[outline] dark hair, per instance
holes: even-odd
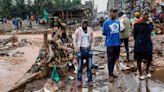
[[[82,24],[86,23],[88,26],[88,20],[87,19],[83,19],[81,23]]]
[[[111,8],[110,10],[110,14],[112,12],[117,12],[119,10],[115,8]]]
[[[118,16],[120,17],[124,14],[126,13],[122,12],[119,12]]]

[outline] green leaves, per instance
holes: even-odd
[[[23,18],[28,15],[42,15],[43,13],[43,9],[45,9],[45,8],[49,10],[63,10],[72,9],[77,7],[81,4],[81,0],[0,0],[0,16],[10,18],[17,17],[21,17]]]

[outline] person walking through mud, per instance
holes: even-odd
[[[110,14],[110,18],[105,21],[103,25],[103,35],[106,36],[105,46],[107,47],[107,52],[108,64],[109,78],[109,82],[113,82],[115,77],[116,79],[117,77],[117,76],[113,74],[113,72],[116,60],[119,58],[120,48],[120,34],[119,36],[120,30],[120,22],[116,19],[117,17],[117,11],[119,10],[112,8],[109,13]]]
[[[141,17],[139,18],[141,19],[136,20],[136,23],[134,25],[134,38],[135,42],[134,49],[134,57],[136,61],[137,59],[137,65],[139,72],[140,75],[139,78],[140,79],[142,80],[146,78],[150,78],[151,76],[150,71],[149,73],[149,68],[151,64],[152,60],[152,53],[153,49],[151,37],[151,33],[153,29],[153,25],[151,20],[149,20],[149,12],[145,11],[143,11],[143,13]],[[146,75],[147,76],[143,75],[141,67],[141,63],[143,59],[147,60]]]
[[[124,42],[124,44],[126,52],[126,61],[130,62],[129,61],[129,47],[128,42],[129,44],[129,38],[131,35],[131,29],[132,31],[131,23],[129,19],[125,13],[124,12],[120,12],[119,15],[120,19],[119,17],[120,23],[121,25],[122,23],[120,35],[121,43]]]
[[[89,86],[93,86],[92,77],[92,60],[93,50],[92,52],[93,46],[93,30],[89,27],[88,26],[88,20],[84,19],[83,18],[82,23],[81,27],[80,27],[75,31],[74,36],[74,47],[77,54],[78,66],[78,73],[77,77],[78,83],[78,87],[81,87],[82,85],[82,72],[83,64],[83,60],[86,59],[87,69],[88,84]]]

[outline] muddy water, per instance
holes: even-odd
[[[162,79],[164,76],[162,75],[158,75],[160,74],[164,71],[162,70],[160,70],[152,74],[152,78],[151,79],[141,80],[138,79],[138,75],[136,76],[133,75],[133,73],[126,74],[122,73],[119,73],[118,79],[115,79],[114,83],[109,83],[107,79],[108,75],[106,70],[108,69],[106,68],[103,70],[99,70],[96,72],[102,72],[101,74],[94,76],[96,75],[93,75],[93,79],[94,85],[93,87],[89,87],[87,84],[87,77],[85,76],[83,76],[83,86],[82,88],[78,88],[77,85],[76,80],[70,81],[68,83],[64,89],[62,90],[57,91],[60,92],[164,92],[164,83],[159,82],[164,80]],[[86,75],[86,74],[87,73],[83,74]],[[160,76],[162,77],[157,77]]]
[[[25,73],[26,73],[28,69],[30,69],[32,65],[35,61],[37,56],[38,56],[38,53],[42,45],[43,41],[43,35],[19,35],[18,38],[20,39],[24,39],[24,38],[33,43],[32,44],[30,47],[30,45],[20,48],[18,48],[18,51],[24,52],[24,55],[23,56],[13,57],[0,57],[0,92],[8,92],[6,91],[10,89],[10,88],[14,86],[14,82],[15,84],[24,74]],[[0,39],[4,39],[5,38],[12,37],[8,35],[2,36],[1,34]]]
[[[152,78],[151,79],[155,81],[158,81],[164,83],[164,69],[158,69],[160,70],[156,70],[152,75]]]

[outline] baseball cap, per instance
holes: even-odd
[[[110,11],[111,12],[117,12],[119,10],[115,8],[111,8]]]
[[[84,23],[88,24],[88,20],[86,19],[82,19],[82,20],[81,24],[85,24]]]

